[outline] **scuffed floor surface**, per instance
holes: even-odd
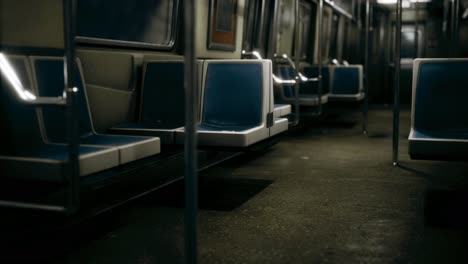
[[[219,165],[200,174],[199,263],[468,263],[467,201],[468,165],[461,163],[411,161],[407,153],[407,136],[409,132],[409,112],[402,113],[401,146],[400,151],[401,167],[391,166],[391,110],[375,110],[370,113],[369,136],[362,135],[360,121],[355,117],[353,122],[338,120],[327,121],[290,135],[265,153],[247,156]],[[183,263],[183,185],[182,181],[105,217],[89,228],[100,230],[75,243],[66,255],[56,259],[55,263]]]

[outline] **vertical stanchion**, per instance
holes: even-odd
[[[364,96],[365,94],[363,105],[363,134],[367,135],[368,131],[368,122],[369,88],[369,42],[370,20],[370,0],[366,0],[366,6],[365,29],[365,37],[364,60],[364,64],[365,69],[364,78],[365,82],[364,85]]]
[[[397,5],[397,9],[395,37],[395,64],[394,87],[393,124],[393,165],[396,166],[398,165],[399,137],[399,126],[400,104],[400,84],[401,54],[401,44],[402,10],[402,0],[398,0]]]
[[[185,215],[184,219],[185,223],[185,260],[187,264],[193,264],[197,263],[197,224],[198,198],[197,191],[198,187],[197,172],[197,137],[196,133],[197,93],[197,76],[195,52],[195,22],[196,6],[194,0],[184,0],[184,25],[185,35],[184,55],[185,65],[184,69],[185,105]]]
[[[322,56],[323,42],[323,0],[319,0],[319,4],[318,25],[318,59],[318,101],[319,109],[318,114],[322,113],[322,98],[323,81],[322,76],[323,60]]]
[[[85,91],[78,91],[75,84],[76,71],[75,50],[76,16],[76,0],[63,0],[63,6],[64,16],[63,14],[64,30],[65,66],[64,74],[66,101],[67,125],[68,146],[69,150],[68,159],[68,167],[69,169],[66,178],[68,186],[67,203],[67,209],[68,213],[72,213],[78,209],[80,200],[79,161],[78,155],[79,155],[78,119],[77,110],[77,102],[76,98],[78,92],[82,93]]]

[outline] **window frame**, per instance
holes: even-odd
[[[144,42],[132,41],[110,39],[91,37],[81,36],[77,35],[76,40],[77,44],[93,45],[100,46],[112,47],[129,48],[138,48],[156,50],[162,50],[166,51],[173,50],[176,46],[177,34],[179,26],[179,17],[181,10],[180,0],[168,0],[174,3],[172,18],[171,22],[172,26],[170,34],[171,34],[168,44],[160,44]]]

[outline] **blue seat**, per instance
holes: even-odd
[[[203,89],[201,119],[197,129],[199,137],[199,144],[207,146],[246,147],[269,137],[270,130],[267,126],[267,116],[273,108],[270,99],[272,77],[271,76],[271,61],[267,60],[213,60],[203,62]],[[177,143],[184,143],[184,130],[180,128],[177,132]]]
[[[348,66],[331,66],[331,87],[329,97],[330,101],[359,101],[363,100],[365,96],[363,86],[363,70],[362,65],[350,65]]]
[[[109,135],[102,135],[95,132],[93,126],[86,97],[86,92],[83,79],[81,75],[81,68],[78,62],[78,73],[75,80],[79,91],[77,98],[79,109],[79,124],[80,144],[87,145],[110,147],[116,147],[119,151],[119,160],[120,164],[124,164],[154,155],[160,153],[160,143],[159,138],[131,136]],[[34,74],[37,83],[38,93],[41,96],[53,96],[59,94],[63,89],[64,80],[63,76],[64,62],[62,58],[34,57],[32,59]],[[42,109],[42,119],[47,138],[50,142],[61,143],[66,141],[65,124],[66,117],[65,112],[60,109],[54,108]]]
[[[320,104],[318,103],[325,104],[328,102],[328,93],[327,89],[328,85],[326,79],[324,82],[324,89],[320,99],[318,92],[318,84],[313,82],[307,83],[301,83],[299,89],[299,104],[305,106],[317,106]],[[295,102],[295,89],[294,85],[288,84],[284,84],[282,85],[277,85],[275,91],[277,102],[281,103],[285,103],[292,104]],[[283,79],[292,79],[296,78],[294,70],[291,66],[287,65],[280,64],[278,67],[278,75]],[[306,77],[311,78],[318,76],[312,74],[314,67],[306,67],[303,69],[307,69],[307,73]],[[324,68],[322,72],[327,72],[329,68]],[[328,77],[328,74],[324,75]]]
[[[413,86],[412,123],[409,139],[409,155],[414,159],[447,160],[468,160],[468,110],[466,106],[466,98],[468,98],[468,59],[418,59],[414,61]]]
[[[131,123],[121,124],[110,129],[109,132],[115,134],[120,134],[159,137],[164,144],[175,144],[175,131],[184,126],[185,120],[184,85],[184,66],[183,61],[148,61],[144,63],[143,72],[143,80],[139,119],[137,123]]]
[[[21,104],[11,88],[2,76],[2,89],[0,89],[0,121],[3,127],[0,131],[0,135],[3,141],[0,145],[0,167],[1,175],[5,177],[53,181],[62,181],[66,172],[68,155],[68,149],[66,145],[62,144],[51,144],[45,143],[38,118],[36,107]],[[84,176],[119,166],[118,150],[114,148],[83,146],[79,146],[80,175]],[[31,79],[31,71],[26,57],[22,56],[9,56],[8,59],[23,86],[34,94],[34,85]]]

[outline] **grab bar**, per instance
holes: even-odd
[[[30,105],[39,106],[53,105],[64,106],[66,105],[66,92],[65,90],[62,96],[54,97],[40,97],[35,95],[28,90],[24,88],[15,70],[5,55],[0,51],[0,72],[6,79],[10,83],[10,87],[13,88],[16,95],[20,102]],[[75,87],[71,90],[75,93],[79,90]]]
[[[276,76],[273,72],[272,75],[273,79],[276,84],[288,84],[293,85],[297,84],[297,81],[294,79],[281,79],[283,78]],[[244,50],[242,50],[242,55],[248,56],[252,56],[259,60],[261,60],[263,59],[259,52],[258,51],[254,51],[248,52]]]

